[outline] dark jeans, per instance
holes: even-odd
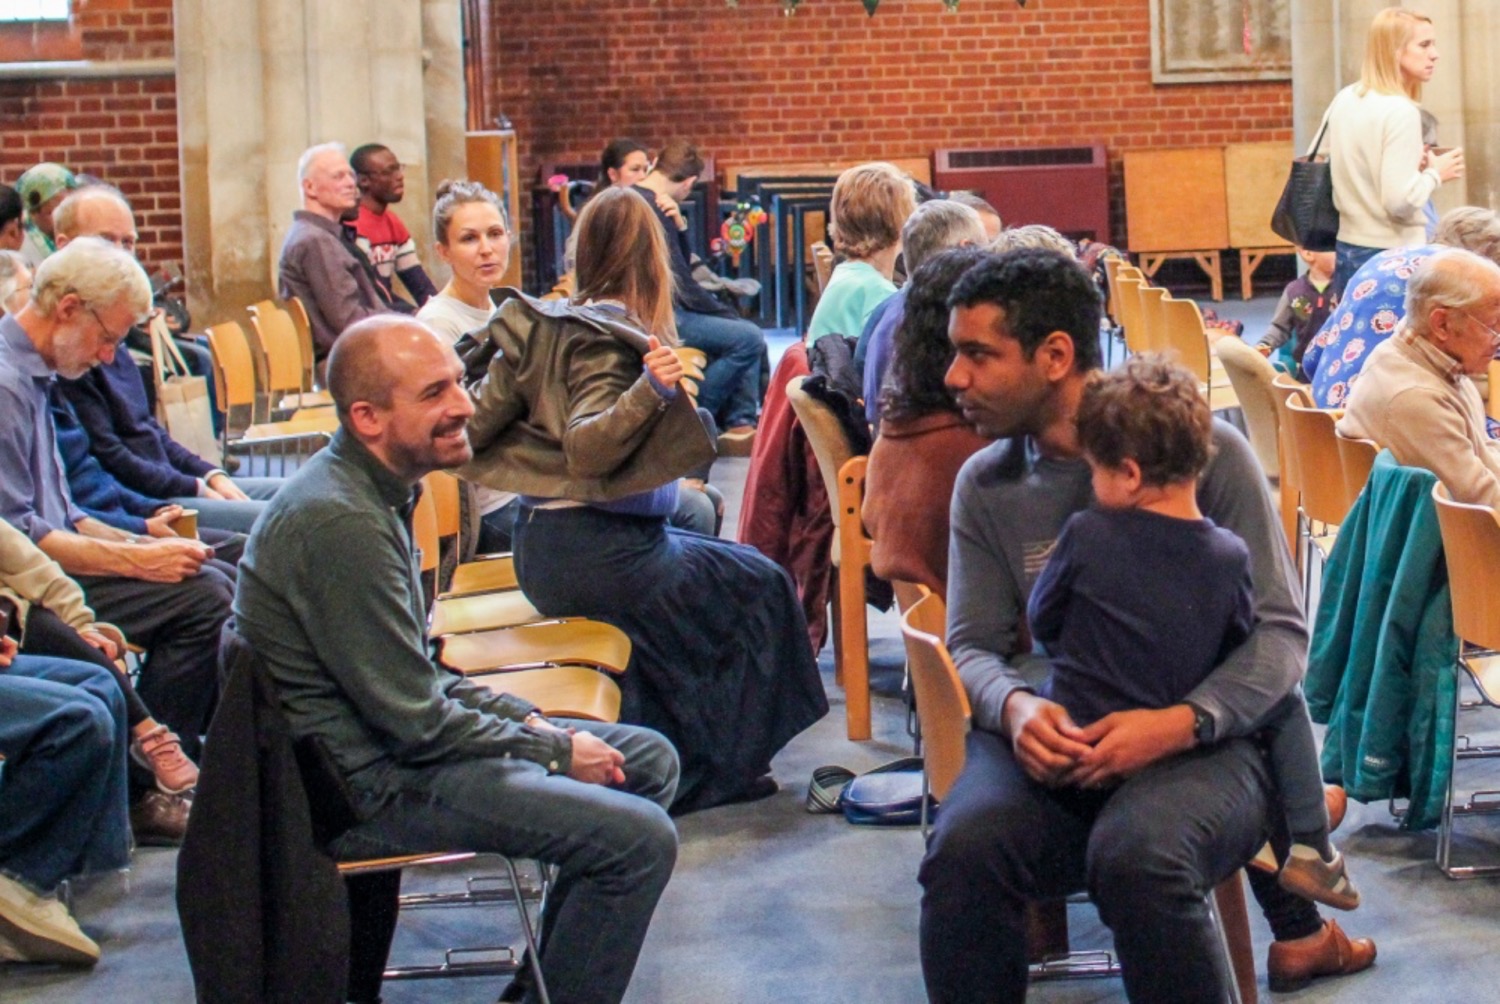
[[[104,670],[94,665],[56,658],[21,655],[7,669],[0,669],[0,748],[8,756],[0,789],[0,871],[43,893],[51,893],[64,878],[126,867],[129,862],[124,705],[119,689]]]
[[[623,789],[579,782],[526,760],[496,758],[461,760],[427,766],[378,765],[349,777],[365,819],[336,843],[337,856],[348,859],[449,849],[499,853],[557,864],[559,873],[544,910],[541,961],[551,1000],[581,1004],[612,1004],[623,998],[657,902],[675,863],[678,834],[665,809],[677,791],[678,761],[672,746],[657,732],[630,726],[559,720],[559,724],[594,733],[625,754]]]
[[[230,579],[218,569],[206,564],[197,575],[170,585],[117,577],[74,576],[99,619],[118,626],[129,640],[147,651],[139,679],[138,694],[157,719],[180,736],[184,753],[197,761],[201,751],[201,741],[218,698],[217,647],[221,628],[229,616],[234,590]]]
[[[1005,738],[978,729],[968,736],[965,768],[939,813],[919,876],[924,889],[920,936],[924,981],[933,1004],[1024,1001],[1027,983],[1025,903],[1086,890],[1114,935],[1129,999],[1134,1002],[1223,1004],[1230,977],[1205,904],[1205,894],[1246,863],[1265,839],[1272,784],[1261,753],[1249,740],[1234,740],[1160,761],[1111,791],[1045,788],[1024,775]]]
[[[699,404],[714,416],[722,429],[756,424],[760,398],[759,389],[761,359],[765,349],[765,336],[756,324],[742,318],[695,313],[678,309],[674,315],[683,344],[704,351],[709,361],[699,391]]]
[[[1367,247],[1336,241],[1336,262],[1334,275],[1331,285],[1332,294],[1341,299],[1344,288],[1358,270],[1373,257],[1385,249]]]

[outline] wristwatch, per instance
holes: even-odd
[[[1190,702],[1185,702],[1194,713],[1193,732],[1194,738],[1198,745],[1207,745],[1213,743],[1215,731],[1215,722],[1212,716],[1200,707]]]

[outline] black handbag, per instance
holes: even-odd
[[[1319,159],[1318,152],[1328,124],[1326,115],[1309,154],[1293,159],[1289,176],[1271,220],[1272,230],[1283,238],[1309,251],[1333,251],[1339,227],[1339,214],[1334,204],[1330,165],[1326,158]]]

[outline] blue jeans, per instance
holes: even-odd
[[[965,767],[937,817],[919,877],[922,885],[921,956],[927,990],[933,1004],[1024,1001],[1027,981],[1025,903],[1086,890],[1114,935],[1129,1000],[1136,1002],[1221,1004],[1231,978],[1206,908],[1204,895],[1245,863],[1266,838],[1271,783],[1262,756],[1251,741],[1236,739],[1157,762],[1111,791],[1045,788],[1024,775],[1004,737],[976,729],[968,735]]]
[[[551,999],[579,1004],[610,1004],[622,1000],[657,902],[670,876],[676,858],[677,832],[665,809],[675,795],[678,776],[677,754],[662,736],[645,728],[559,719],[558,724],[594,733],[624,754],[626,782],[619,790],[548,774],[541,765],[518,759],[471,759],[423,766],[378,764],[348,778],[365,820],[340,838],[334,849],[344,859],[447,850],[491,852],[548,862],[560,868],[542,920],[541,963]]]
[[[169,500],[184,507],[198,510],[198,521],[200,526],[239,533],[248,534],[257,518],[286,479],[273,477],[257,478],[232,478],[235,485],[249,497],[250,501],[221,500],[198,497],[179,497]]]
[[[1341,299],[1344,288],[1360,268],[1373,257],[1385,249],[1367,247],[1336,241],[1336,262],[1334,275],[1331,287],[1333,294]]]
[[[759,379],[761,360],[765,350],[765,338],[759,327],[748,320],[678,310],[674,312],[679,334],[684,344],[702,351],[708,356],[708,364],[699,391],[699,405],[713,414],[722,429],[756,424],[759,402]]]
[[[0,870],[36,891],[48,894],[68,877],[122,868],[128,864],[130,833],[127,804],[126,752],[128,733],[123,692],[109,672],[98,666],[66,659],[22,655],[0,673],[0,752],[7,756],[0,779]]]

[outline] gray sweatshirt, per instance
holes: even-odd
[[[1004,703],[1013,689],[1033,690],[1051,668],[1023,642],[1029,592],[1067,518],[1092,503],[1090,472],[1086,461],[1041,458],[1031,441],[1009,440],[995,443],[971,457],[958,477],[951,513],[947,642],[971,701],[974,727],[1000,733]],[[1308,638],[1295,571],[1259,466],[1247,442],[1235,429],[1216,419],[1214,426],[1215,457],[1199,483],[1198,503],[1205,516],[1239,536],[1249,548],[1257,624],[1249,636],[1186,698],[1214,718],[1216,738],[1249,734],[1272,706],[1300,683],[1305,672]]]

